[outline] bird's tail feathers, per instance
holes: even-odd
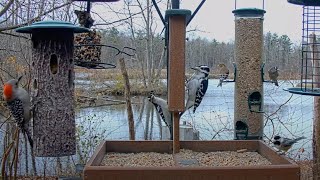
[[[301,137],[299,137],[293,140],[296,142],[300,140],[307,138],[303,136]]]
[[[27,136],[31,149],[33,149],[33,141],[32,136],[29,130],[22,129],[22,132],[27,135]]]
[[[279,86],[278,81],[275,81],[275,86]]]

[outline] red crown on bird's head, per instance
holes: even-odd
[[[10,100],[12,97],[13,92],[13,88],[11,84],[5,84],[4,87],[3,92],[3,96],[5,100]]]

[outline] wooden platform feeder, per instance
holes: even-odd
[[[277,153],[261,141],[253,140],[240,141],[180,141],[180,147],[184,149],[188,149],[199,152],[230,151],[235,151],[246,148],[249,151],[253,151],[257,152],[271,162],[271,165],[231,167],[226,166],[216,167],[208,167],[197,166],[187,167],[179,166],[179,159],[174,155],[175,166],[171,167],[120,167],[100,166],[105,155],[110,152],[127,153],[149,152],[172,153],[172,141],[108,141],[102,142],[86,165],[84,171],[84,180],[100,180],[104,179],[115,180],[147,180],[151,179],[164,180],[242,180],[285,180],[299,180],[300,172],[299,166],[290,162],[283,156],[278,155]]]
[[[74,99],[74,62],[73,58],[74,42],[74,33],[88,32],[88,29],[76,26],[70,23],[59,21],[43,21],[34,23],[29,26],[19,28],[15,31],[22,33],[28,33],[32,34],[32,42],[33,46],[32,53],[31,73],[32,87],[31,93],[32,99],[32,103],[34,107],[33,116],[33,136],[36,156],[51,157],[74,155],[76,151],[75,124]]]

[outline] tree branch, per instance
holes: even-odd
[[[5,14],[12,4],[13,4],[14,0],[9,0],[9,1],[0,12],[0,17],[4,14]]]
[[[45,12],[32,19],[25,23],[20,24],[7,27],[4,27],[0,28],[0,32],[14,29],[27,25],[39,19],[40,18],[42,17],[40,16],[44,16],[54,11],[63,7],[72,3],[72,1],[68,1],[68,2],[56,7],[52,8],[52,9]]]

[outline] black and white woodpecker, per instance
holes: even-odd
[[[277,66],[273,67],[268,70],[269,77],[272,83],[273,83],[277,86],[279,86],[278,84],[278,80],[277,80],[279,75],[278,71],[279,71]]]
[[[200,65],[193,68],[192,69],[196,71],[187,82],[186,86],[187,94],[188,94],[187,99],[185,110],[185,111],[193,107],[193,112],[194,114],[197,108],[200,104],[207,90],[208,86],[208,77],[210,70],[208,66],[204,65]],[[181,116],[183,113],[180,114],[180,115]]]
[[[29,122],[31,118],[31,106],[30,97],[28,93],[25,89],[19,87],[18,84],[22,77],[22,76],[17,79],[12,79],[7,82],[4,84],[3,93],[3,97],[6,102],[7,106],[11,113],[18,127],[22,132],[23,134],[27,135],[28,140],[31,147],[32,149],[33,147],[33,141],[31,136],[31,132],[29,130]]]
[[[173,137],[173,125],[171,113],[168,108],[168,106],[167,101],[166,101],[163,99],[155,96],[153,91],[151,91],[149,97],[148,95],[148,99],[155,107],[157,112],[166,125],[169,129],[170,133],[170,138],[172,141]]]

